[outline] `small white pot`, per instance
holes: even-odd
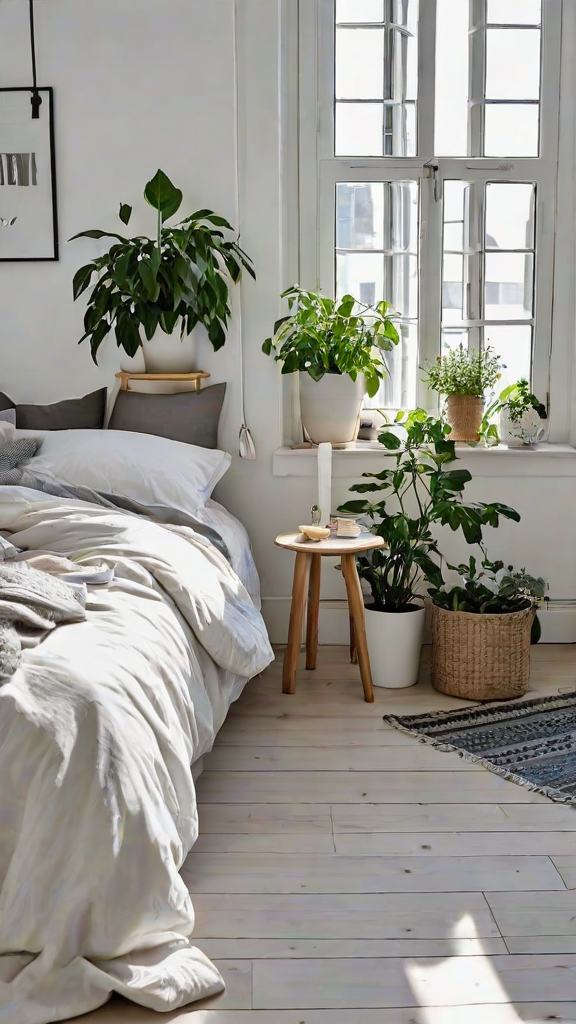
[[[547,431],[547,420],[541,419],[536,410],[530,409],[526,410],[520,419],[514,421],[510,419],[507,409],[503,408],[500,415],[500,429],[501,441],[509,447],[531,447],[544,439]]]
[[[423,607],[401,613],[378,611],[365,607],[365,614],[367,639],[373,682],[375,686],[393,689],[410,687],[417,683],[426,613]]]
[[[355,383],[348,375],[332,374],[327,373],[317,382],[306,372],[300,372],[300,402],[302,422],[309,437],[316,443],[330,442],[334,444],[343,444],[355,440],[358,432],[360,416],[366,390],[365,377],[360,373]]]

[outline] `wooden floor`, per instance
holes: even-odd
[[[384,726],[381,715],[463,706],[431,690],[424,668],[419,686],[406,691],[377,691],[375,705],[364,704],[357,668],[348,664],[346,648],[321,648],[317,672],[300,671],[296,696],[280,693],[281,658],[249,687],[232,710],[199,782],[200,838],[185,867],[197,914],[196,942],[220,967],[227,981],[226,994],[202,1006],[164,1015],[164,1020],[201,1024],[517,1024],[521,1021],[576,1021],[576,812]],[[576,646],[542,646],[534,649],[530,696],[576,690]],[[157,1015],[119,1001],[84,1019],[88,1024],[152,1024]]]

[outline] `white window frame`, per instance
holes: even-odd
[[[432,40],[429,47],[419,47],[417,115],[418,156],[414,157],[391,157],[343,158],[334,156],[334,0],[294,0],[298,3],[299,77],[299,235],[298,268],[300,284],[333,295],[335,286],[335,188],[336,182],[414,180],[420,183],[420,209],[419,362],[433,360],[439,354],[442,292],[442,202],[438,201],[443,181],[455,178],[472,182],[536,182],[537,191],[535,293],[532,385],[537,394],[549,397],[552,389],[552,412],[556,414],[556,440],[565,440],[568,434],[567,415],[570,400],[568,386],[565,395],[550,387],[553,350],[553,316],[563,323],[573,323],[572,310],[567,311],[568,296],[559,296],[554,273],[558,237],[569,229],[556,214],[558,167],[562,31],[576,32],[576,19],[563,9],[563,0],[542,0],[545,7],[542,29],[542,84],[540,102],[540,157],[495,159],[480,157],[436,158],[434,152],[434,85],[436,0],[420,0],[419,37]],[[555,377],[568,384],[568,339],[560,339]],[[431,395],[421,384],[418,403],[432,409]],[[565,126],[574,115],[574,104],[563,116]],[[560,239],[562,252],[569,247],[566,237]],[[567,212],[574,207],[571,196]]]

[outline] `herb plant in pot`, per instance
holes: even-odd
[[[92,357],[96,363],[99,347],[112,329],[125,359],[132,360],[144,346],[146,372],[187,373],[195,369],[194,329],[199,324],[204,326],[215,351],[224,346],[230,314],[229,284],[239,282],[244,268],[254,278],[253,264],[234,238],[225,237],[234,230],[225,219],[207,209],[199,210],[174,225],[166,225],[181,207],[183,194],[162,171],[158,171],[144,189],[144,198],[156,212],[156,237],[141,235],[129,238],[117,233],[99,230],[84,231],[73,238],[115,239],[108,251],[79,269],[75,275],[73,284],[74,300],[91,287],[84,323],[85,332],[80,341],[89,340]],[[120,204],[119,219],[127,226],[133,213],[131,206]]]
[[[396,423],[387,425],[379,437],[384,456],[393,460],[393,465],[376,473],[363,473],[368,482],[353,485],[351,490],[363,494],[384,494],[376,500],[351,500],[341,507],[343,511],[369,517],[373,521],[372,531],[385,540],[386,547],[358,558],[358,576],[369,584],[371,596],[366,603],[366,628],[374,685],[392,688],[409,687],[417,682],[425,616],[422,584],[427,582],[439,590],[443,581],[440,565],[440,553],[433,529],[437,524],[448,525],[455,531],[461,529],[469,544],[482,541],[482,526],[497,526],[500,518],[519,519],[518,513],[507,506],[497,503],[465,503],[462,493],[471,476],[468,470],[449,467],[457,460],[454,441],[449,438],[449,427],[444,421],[431,417],[421,408],[405,416],[400,412]]]
[[[399,340],[389,303],[383,301],[374,306],[363,305],[348,294],[338,301],[294,286],[284,292],[282,296],[288,299],[290,313],[275,322],[273,336],[264,342],[263,351],[282,363],[282,374],[299,372],[301,416],[306,433],[314,443],[328,442],[341,444],[356,440],[360,414],[366,392],[371,398],[375,395],[386,372],[384,356]]]
[[[425,382],[433,390],[446,399],[446,417],[451,427],[451,440],[465,442],[478,441],[483,418],[484,400],[486,393],[492,390],[501,376],[501,364],[499,359],[490,348],[476,352],[470,352],[461,345],[457,350],[452,350],[424,369],[426,373]]]
[[[529,684],[531,643],[537,642],[540,635],[540,626],[535,610],[538,601],[543,600],[547,587],[545,579],[530,576],[524,569],[518,571],[500,561],[491,562],[482,548],[484,556],[480,566],[472,555],[468,563],[449,567],[461,576],[461,585],[434,587],[429,590],[432,599],[430,624],[432,640],[431,677],[436,690],[455,696],[475,700],[513,699],[526,693]]]

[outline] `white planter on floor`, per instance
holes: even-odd
[[[330,442],[334,444],[342,444],[355,440],[358,432],[360,414],[366,390],[364,375],[359,375],[355,383],[348,375],[326,374],[317,383],[307,372],[300,372],[300,402],[302,422],[309,437],[316,443]]]
[[[365,612],[367,640],[373,681],[375,686],[394,689],[409,687],[417,683],[426,612],[424,608],[417,607],[413,610],[400,613],[376,611],[367,606]]]

